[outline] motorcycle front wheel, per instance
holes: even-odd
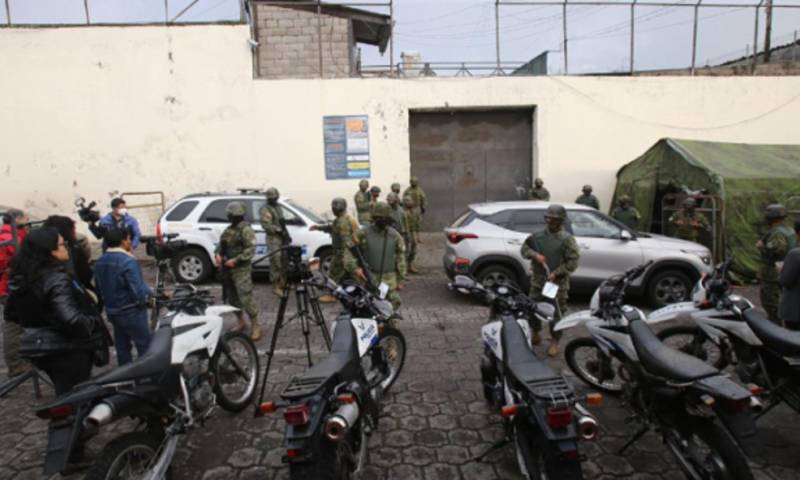
[[[576,338],[568,343],[564,351],[565,358],[569,367],[580,379],[594,388],[610,394],[620,394],[622,390],[622,380],[619,373],[621,364],[616,358],[607,356],[597,345],[592,338]]]
[[[404,365],[406,353],[406,343],[403,334],[397,329],[388,325],[384,325],[381,332],[379,344],[385,355],[388,371],[388,376],[380,382],[381,387],[385,393],[393,385],[400,373]]]
[[[212,386],[219,405],[226,410],[232,412],[240,412],[251,403],[257,387],[259,368],[258,352],[250,337],[239,332],[227,332],[221,337],[217,351],[211,361],[210,368],[216,380]]]
[[[149,433],[145,432],[134,432],[124,434],[106,445],[98,455],[94,463],[90,468],[86,476],[86,480],[136,480],[142,478],[159,450],[160,444],[159,440]],[[172,477],[170,468],[165,477],[168,480]]]
[[[666,432],[672,434],[672,438],[667,437],[667,444],[680,463],[681,468],[687,479],[701,478],[705,480],[753,480],[754,478],[745,456],[728,433],[716,423],[705,421],[691,423],[683,435],[674,430]]]

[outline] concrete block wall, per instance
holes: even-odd
[[[354,42],[352,25],[349,19],[322,14],[322,73],[319,64],[319,26],[316,12],[262,4],[256,4],[256,38],[259,43],[257,54],[257,77],[274,79],[287,78],[349,78],[355,71],[354,60],[352,55]]]

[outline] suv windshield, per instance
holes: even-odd
[[[325,220],[321,218],[316,214],[310,210],[306,208],[299,205],[291,200],[284,201],[293,208],[300,212],[308,218],[312,223],[319,224],[325,223]]]
[[[620,238],[621,232],[621,228],[612,222],[595,212],[585,211],[568,211],[568,217],[572,225],[573,235],[581,237],[589,237],[615,239]]]

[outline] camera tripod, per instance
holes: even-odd
[[[24,373],[12,378],[0,385],[0,398],[3,398],[29,379],[33,381],[34,394],[36,399],[42,398],[42,395],[39,382],[52,386],[52,383],[41,374],[38,369],[32,366],[31,369]]]
[[[256,405],[254,417],[262,416],[259,406],[263,401],[266,386],[279,335],[282,328],[288,325],[295,319],[299,320],[304,340],[309,368],[313,365],[310,342],[310,334],[312,325],[319,326],[326,349],[331,350],[331,337],[324,320],[316,289],[307,280],[299,279],[295,281],[290,281],[284,289],[280,298],[276,322],[272,334],[269,347],[266,353],[267,359],[261,385],[259,401]],[[287,319],[286,312],[289,300],[294,295],[297,312]],[[280,253],[282,249],[273,253]]]

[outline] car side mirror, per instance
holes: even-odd
[[[304,226],[305,224],[302,219],[298,218],[290,218],[292,219],[287,219],[285,222],[286,225],[299,226]]]
[[[629,241],[634,239],[633,235],[627,230],[622,230],[620,234],[620,239],[623,241]]]

